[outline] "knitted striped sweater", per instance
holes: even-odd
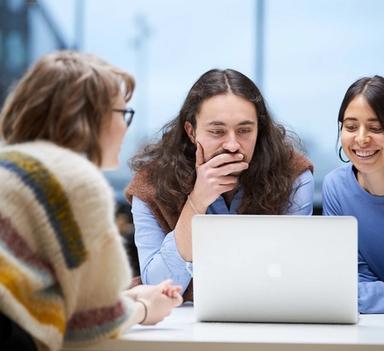
[[[39,347],[54,350],[61,348],[63,341],[92,341],[117,334],[119,329],[134,313],[134,302],[120,293],[130,284],[131,274],[124,249],[114,221],[114,209],[112,191],[99,170],[81,155],[47,142],[41,141],[2,147],[0,151],[0,310],[21,326],[36,340]]]

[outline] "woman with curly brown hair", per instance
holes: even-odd
[[[312,165],[296,150],[292,139],[287,136],[284,128],[272,120],[259,90],[249,78],[232,69],[222,70],[214,69],[203,74],[191,88],[178,116],[164,127],[163,136],[158,143],[146,146],[132,161],[133,168],[137,173],[125,192],[131,204],[135,227],[135,240],[138,250],[142,281],[152,284],[166,278],[171,278],[185,289],[190,285],[192,264],[191,221],[194,214],[293,214],[310,215],[312,211],[313,188]],[[189,288],[184,297],[191,298]]]

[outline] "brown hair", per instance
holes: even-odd
[[[134,87],[134,80],[129,74],[92,55],[71,51],[59,51],[44,56],[29,69],[6,100],[0,115],[0,129],[1,137],[9,144],[38,140],[47,140],[80,153],[86,154],[89,159],[100,166],[101,160],[101,147],[99,143],[100,132],[106,116],[113,109],[112,105],[119,92],[124,89],[125,101],[130,100]]]
[[[196,147],[189,139],[184,129],[185,121],[190,122],[196,129],[196,117],[203,101],[211,97],[221,94],[231,93],[244,98],[254,104],[258,118],[258,135],[254,153],[248,169],[240,176],[240,182],[244,190],[244,196],[238,210],[239,213],[254,214],[282,214],[287,210],[293,183],[296,177],[294,157],[295,157],[294,139],[288,136],[284,127],[273,121],[267,109],[263,98],[259,90],[251,80],[241,73],[230,69],[222,70],[214,69],[203,74],[192,87],[189,92],[178,116],[164,127],[162,137],[159,142],[147,146],[131,160],[131,167],[137,172],[144,171],[150,178],[151,182],[156,190],[156,199],[173,214],[179,214],[186,200],[186,196],[192,191],[196,179],[195,164],[195,157]]]

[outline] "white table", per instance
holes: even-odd
[[[137,326],[118,339],[110,339],[91,346],[65,348],[66,351],[82,350],[105,351],[131,350],[140,351],[186,351],[193,350],[202,351],[206,350],[217,351],[235,350],[240,351],[273,351],[277,350],[294,351],[309,350],[313,351],[334,350],[384,350],[384,315],[362,315],[357,325],[274,324],[254,323],[198,323],[194,321],[192,305],[184,305],[174,310],[172,314],[162,322],[154,326]]]

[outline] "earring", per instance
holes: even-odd
[[[351,160],[347,160],[343,159],[342,154],[342,146],[341,147],[340,145],[339,150],[338,152],[339,158],[343,163],[349,163],[350,161]]]

